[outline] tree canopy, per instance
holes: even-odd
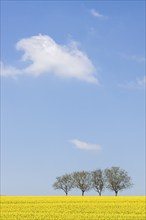
[[[62,176],[56,178],[56,181],[53,185],[54,189],[60,189],[64,191],[67,197],[69,191],[73,188],[73,183],[72,178],[70,174],[66,174]]]
[[[133,185],[131,179],[131,177],[127,175],[129,174],[124,170],[119,167],[111,167],[110,169],[106,169],[105,172],[107,184],[107,188],[112,191],[114,191],[116,196],[117,196],[118,192],[131,187]]]
[[[89,191],[91,188],[91,174],[89,172],[83,171],[79,171],[81,172],[74,172],[73,175],[73,180],[74,186],[81,190],[82,192],[82,196],[84,196],[84,192]]]
[[[106,181],[104,173],[105,172],[100,169],[99,169],[97,170],[96,170],[92,172],[91,173],[91,182],[93,189],[95,189],[98,193],[101,197],[102,190],[103,191],[104,190],[106,185]]]
[[[81,192],[83,197],[85,195],[83,194],[91,189],[93,189],[98,192],[99,196],[101,196],[102,192],[106,189],[108,189],[115,192],[115,196],[117,196],[119,191],[122,191],[127,189],[133,186],[133,184],[131,178],[128,174],[128,172],[123,169],[119,167],[112,167],[104,170],[98,169],[90,172],[84,171],[82,171],[74,172],[70,174],[66,174],[56,178],[56,180],[52,187],[55,189],[59,189],[64,191],[67,196],[69,192],[72,188],[76,188],[82,191]]]

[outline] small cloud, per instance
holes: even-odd
[[[68,141],[73,144],[76,148],[83,150],[96,150],[97,151],[101,150],[101,146],[98,144],[93,144],[78,140],[79,139],[75,139]]]
[[[146,77],[145,75],[143,79],[141,79],[137,78],[135,81],[132,81],[124,84],[120,84],[119,87],[129,89],[144,89],[146,86]]]
[[[11,77],[16,78],[16,74],[17,75],[21,74],[21,70],[14,67],[13,66],[5,65],[1,62],[0,63],[0,75],[6,77]]]
[[[140,63],[144,63],[146,60],[146,58],[145,57],[141,57],[136,55],[131,55],[121,54],[122,58],[123,58],[130,61],[134,61]]]
[[[68,45],[61,45],[57,43],[49,36],[39,34],[41,35],[34,36],[27,38],[21,39],[16,45],[16,50],[22,50],[24,53],[21,60],[24,62],[27,61],[31,61],[31,64],[25,68],[21,69],[11,66],[7,66],[3,64],[1,66],[1,76],[16,76],[20,74],[26,74],[30,75],[37,76],[44,74],[53,74],[56,76],[66,78],[75,78],[79,80],[84,81],[91,83],[98,84],[98,80],[95,75],[96,74],[96,70],[92,62],[83,51],[79,50],[78,45],[74,40]]]
[[[92,16],[99,18],[107,18],[107,16],[105,16],[102,14],[98,12],[94,9],[91,9],[90,12]]]

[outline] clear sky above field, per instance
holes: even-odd
[[[57,176],[79,170],[93,170],[98,168],[102,169],[113,166],[119,166],[127,171],[132,178],[134,185],[132,189],[125,191],[120,195],[144,195],[145,175],[145,128],[144,124],[145,118],[144,100],[145,86],[145,20],[144,1],[43,1],[1,1],[1,7],[1,120],[1,151],[2,155],[1,178],[2,187],[1,194],[6,195],[62,195],[62,192],[53,190],[52,185]],[[74,196],[81,193],[77,191],[73,191]],[[114,194],[105,191],[105,195]],[[96,192],[89,192],[92,196]]]

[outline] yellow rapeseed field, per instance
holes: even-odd
[[[142,196],[141,197],[127,196],[120,197],[104,196],[101,197],[97,196],[86,196],[82,197],[78,196],[67,196],[69,197],[61,196],[37,196],[30,197],[32,196],[25,196],[21,197],[17,196],[16,197],[12,196],[1,196],[1,220],[146,220],[146,197]]]

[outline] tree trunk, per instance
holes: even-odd
[[[117,196],[118,192],[116,190],[115,192],[115,196]]]
[[[84,196],[84,191],[82,191],[82,196]]]
[[[101,196],[101,192],[99,192],[99,196]]]
[[[66,196],[68,196],[68,192],[66,192]]]

